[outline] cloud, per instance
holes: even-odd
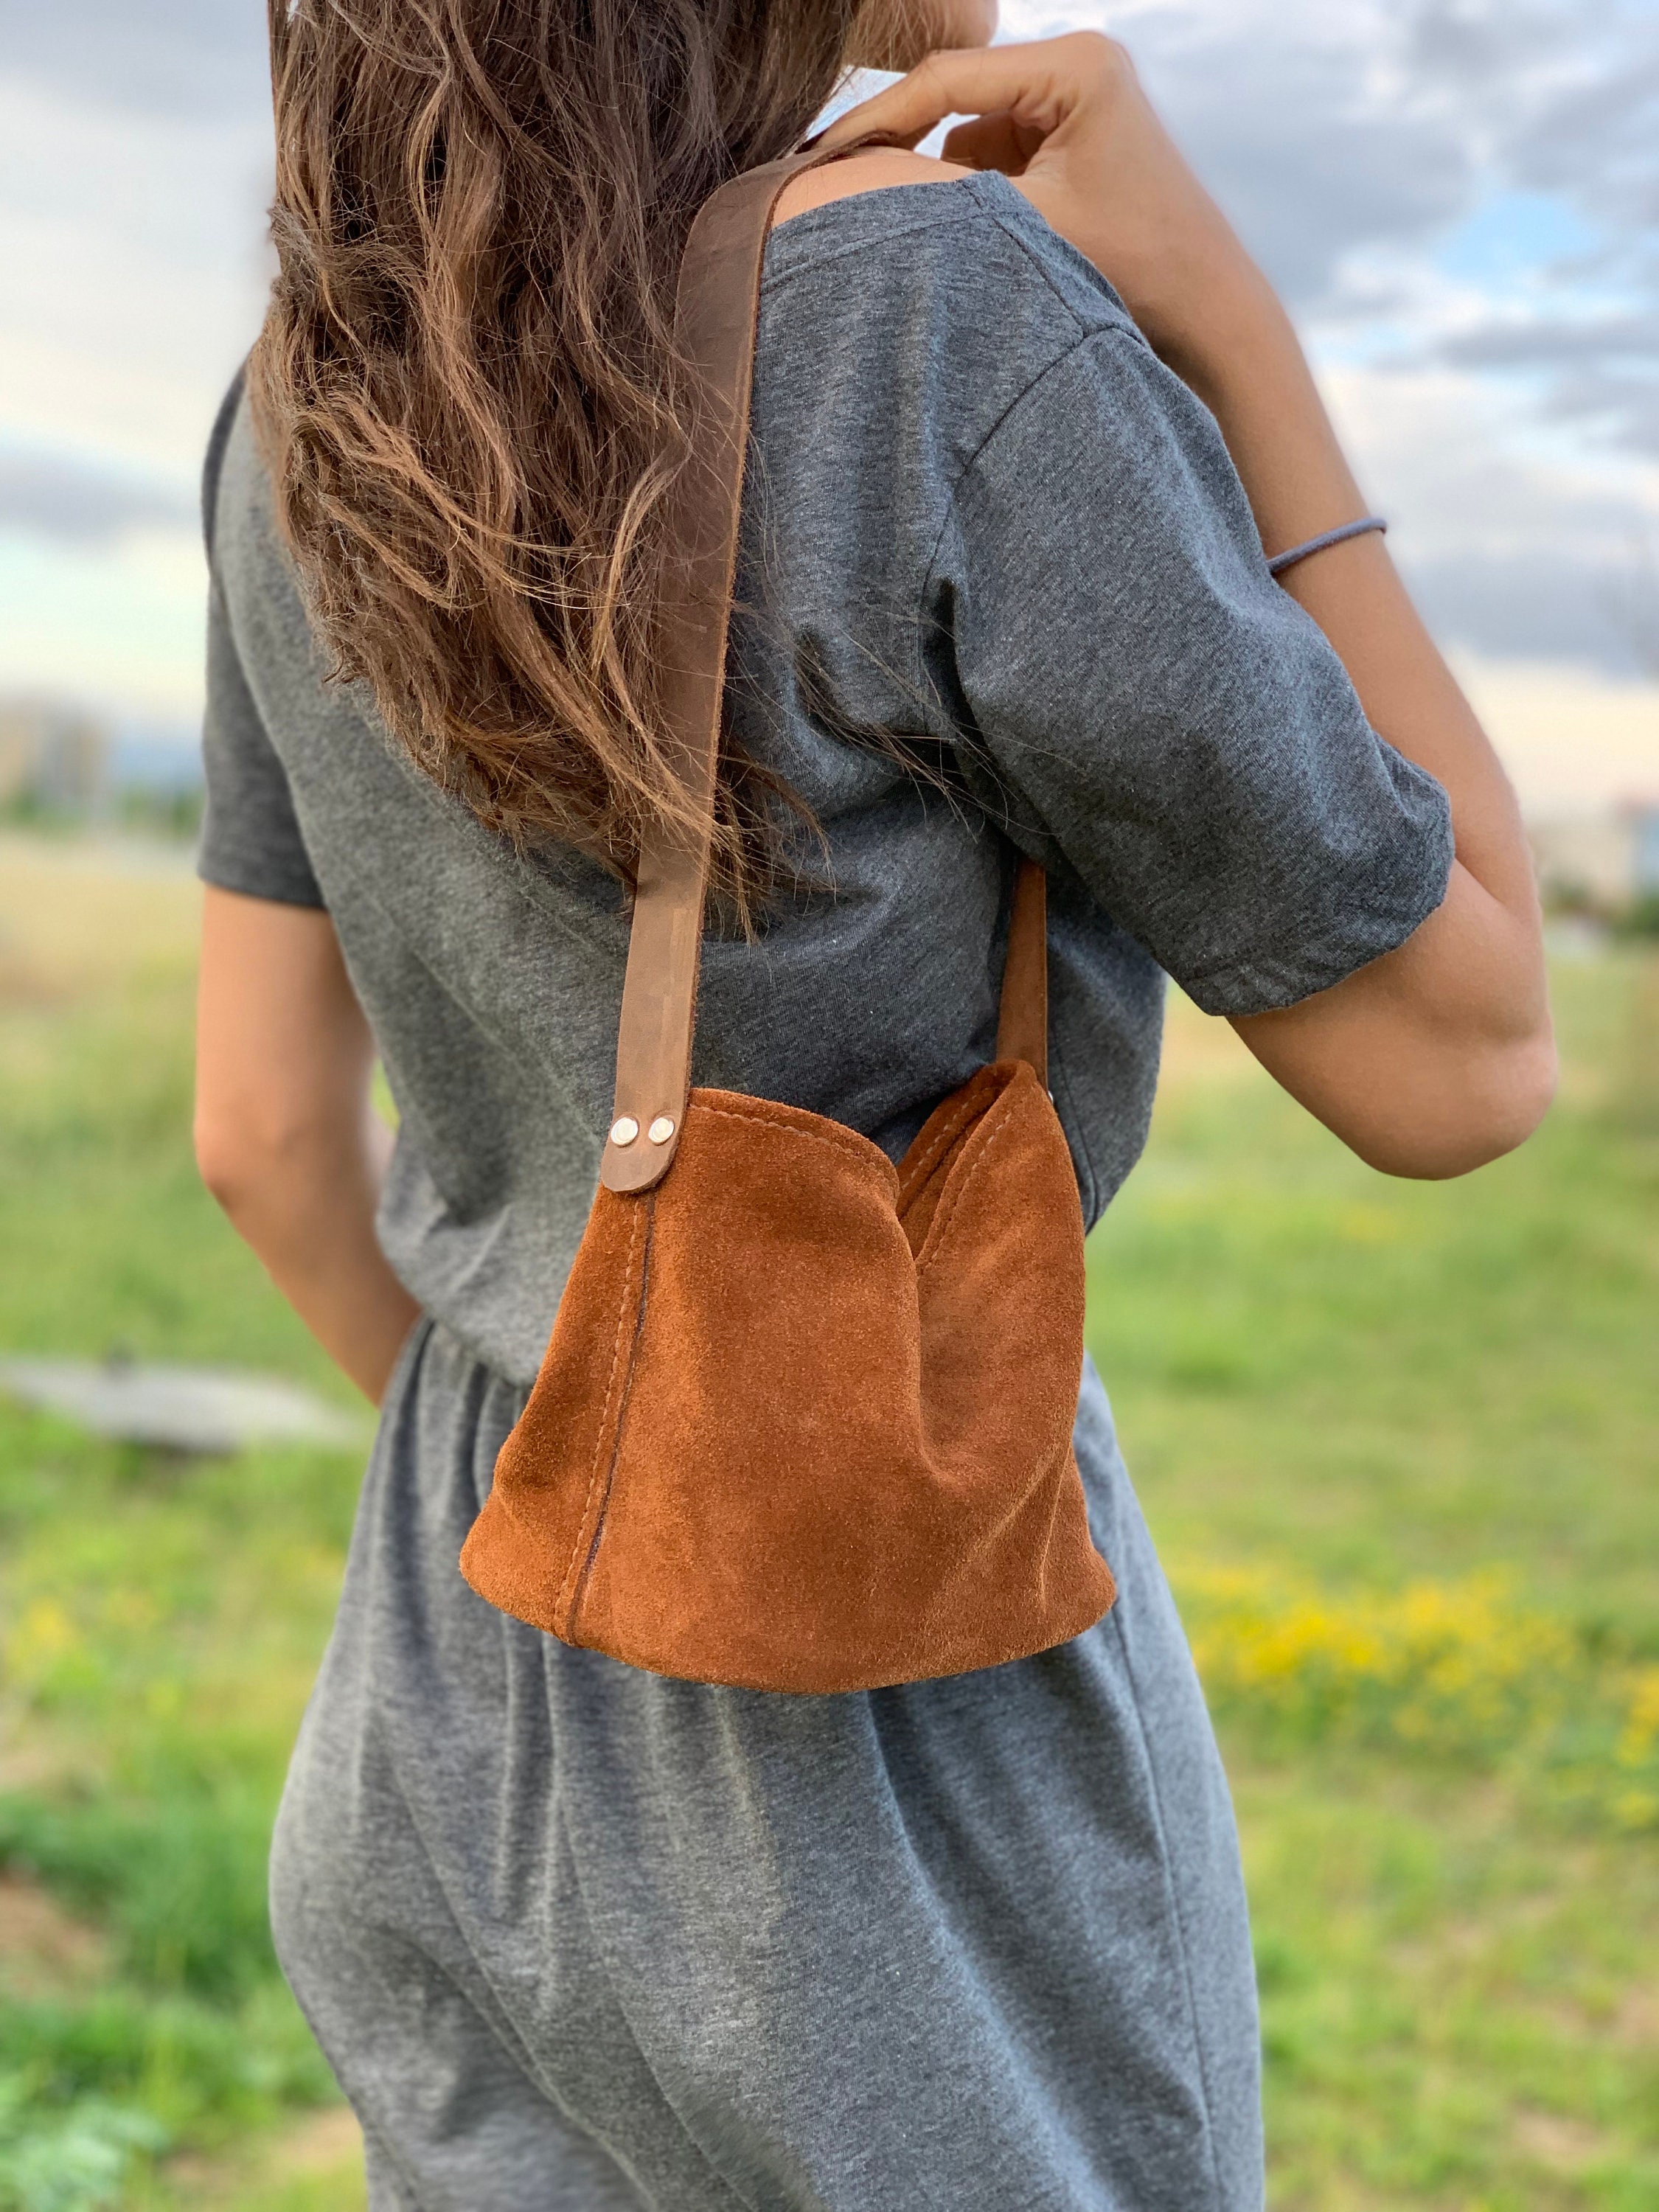
[[[1558,655],[1624,674],[1634,666],[1625,605],[1638,546],[1659,521],[1659,8],[1650,0],[1304,0],[1006,1],[1007,29],[1018,37],[1091,21],[1123,38],[1170,126],[1300,319],[1372,498],[1394,517],[1395,550],[1429,617],[1449,641],[1494,657]]]
[[[1644,669],[1634,647],[1624,607],[1632,585],[1630,563],[1613,552],[1598,560],[1563,560],[1546,549],[1531,547],[1469,562],[1449,555],[1403,562],[1413,594],[1443,647],[1477,653],[1492,658],[1582,662],[1614,676],[1635,676]]]
[[[61,92],[160,117],[222,118],[227,109],[258,109],[268,103],[264,11],[256,0],[0,0],[0,47],[8,76],[27,79]]]
[[[1503,39],[1485,15],[1465,21],[1468,10],[1387,0],[1348,0],[1338,9],[1312,0],[1214,0],[1200,8],[1178,0],[1078,0],[1062,11],[1036,0],[1008,0],[1004,19],[1020,37],[1088,21],[1113,32],[1127,43],[1162,112],[1283,292],[1304,312],[1316,307],[1338,285],[1343,260],[1355,250],[1388,241],[1420,241],[1453,224],[1476,204],[1485,149],[1537,62],[1518,7],[1514,35]]]
[[[90,453],[128,464],[135,474],[191,483],[217,402],[257,331],[266,279],[260,251],[269,189],[269,125],[225,116],[167,119],[138,106],[118,110],[0,71],[0,438],[65,453]]]
[[[1304,313],[1316,309],[1335,285],[1344,258],[1359,246],[1425,235],[1450,225],[1474,203],[1477,174],[1467,132],[1453,125],[1400,65],[1399,34],[1388,16],[1363,3],[1329,11],[1259,0],[1229,0],[1201,11],[1145,0],[1118,20],[1154,96],[1182,143],[1286,299]]]
[[[1636,673],[1642,663],[1631,628],[1632,599],[1644,594],[1647,549],[1659,544],[1659,471],[1599,449],[1575,427],[1554,430],[1524,390],[1497,386],[1486,376],[1440,366],[1403,368],[1350,364],[1326,374],[1334,412],[1369,495],[1395,521],[1391,544],[1424,611],[1443,641],[1492,656],[1574,659],[1619,678]]]
[[[44,538],[80,546],[107,546],[140,529],[191,529],[195,521],[192,503],[173,489],[60,456],[0,448],[0,528],[20,529]]]
[[[77,544],[17,532],[0,532],[0,600],[7,617],[0,627],[0,692],[80,698],[118,716],[134,713],[173,723],[193,719],[200,711],[206,578],[198,532],[170,529],[132,534],[112,544]]]
[[[1555,258],[1541,273],[1555,298],[1522,316],[1498,307],[1440,345],[1441,357],[1460,363],[1529,374],[1538,380],[1551,416],[1582,422],[1602,438],[1632,453],[1659,457],[1659,9],[1604,0],[1582,3],[1575,12],[1580,45],[1554,79],[1541,85],[1498,150],[1506,174],[1522,187],[1552,192],[1581,220],[1591,243]]]
[[[1618,365],[1650,349],[1659,317],[1659,8],[1649,0],[1354,0],[1336,9],[1311,0],[1216,0],[1201,9],[1166,0],[1080,0],[1061,12],[1036,0],[1009,0],[1008,27],[1020,35],[1091,20],[1127,42],[1159,106],[1282,292],[1314,330],[1380,310],[1369,279],[1382,249],[1423,264],[1485,203],[1506,193],[1549,194],[1583,230],[1587,245],[1547,261],[1543,302],[1524,319],[1498,303],[1474,303],[1458,332],[1400,327],[1401,359],[1440,359],[1527,369],[1550,381],[1550,406],[1644,452],[1659,453],[1659,411]]]
[[[1499,370],[1534,380],[1542,411],[1552,419],[1583,425],[1612,445],[1634,453],[1659,457],[1659,307],[1650,312],[1581,324],[1556,324],[1547,319],[1516,319],[1496,317],[1465,334],[1443,342],[1439,357],[1455,366]]]
[[[1575,369],[1589,363],[1613,364],[1630,358],[1650,366],[1659,362],[1659,305],[1646,313],[1582,322],[1559,322],[1543,319],[1512,323],[1492,320],[1466,337],[1448,340],[1443,350],[1445,358],[1466,365],[1511,368],[1534,364],[1557,369]]]

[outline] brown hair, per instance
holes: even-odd
[[[656,721],[652,648],[658,514],[686,449],[687,402],[671,343],[673,276],[695,210],[728,176],[790,149],[834,88],[861,11],[860,0],[269,0],[278,156],[273,227],[280,272],[250,367],[250,396],[275,485],[278,519],[336,676],[370,685],[386,726],[421,769],[519,845],[548,837],[577,844],[629,879],[643,823],[684,804]],[[746,920],[773,878],[787,790],[748,763],[724,760],[714,883]],[[888,59],[905,1],[880,8]]]

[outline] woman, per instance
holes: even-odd
[[[718,182],[795,143],[850,59],[921,66],[836,130],[898,139],[795,179],[767,251],[717,867],[726,918],[704,949],[699,1079],[809,1106],[901,1152],[932,1107],[988,1056],[1015,848],[1049,871],[1053,1085],[1091,1221],[1140,1150],[1155,1078],[1164,969],[1237,1030],[1273,1075],[1367,1161],[1401,1176],[1455,1176],[1519,1143],[1543,1113],[1553,1073],[1529,865],[1510,790],[1372,533],[1345,539],[1273,577],[1267,562],[1364,514],[1281,308],[1159,128],[1119,50],[1091,36],[988,51],[984,0],[902,11],[887,0],[454,0],[275,5],[282,275],[250,380],[215,433],[205,502],[214,571],[198,1152],[205,1178],[319,1340],[383,1409],[335,1632],[295,1753],[273,1851],[274,1928],[284,1967],[363,2124],[374,2208],[1242,2212],[1262,2196],[1252,1971],[1232,1820],[1203,1704],[1091,1368],[1075,1445],[1118,1605],[1076,1643],[1009,1667],[860,1696],[787,1698],[659,1680],[503,1618],[465,1586],[455,1559],[536,1370],[590,1201],[605,1129],[638,825],[674,799],[650,720],[651,520],[680,447],[664,319],[690,216]],[[401,1112],[392,1148],[368,1105],[378,1053]],[[955,112],[942,161],[902,151]]]

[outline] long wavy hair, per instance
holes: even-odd
[[[420,768],[520,848],[549,838],[576,845],[630,881],[643,823],[685,805],[657,719],[652,628],[663,499],[687,453],[688,397],[672,349],[672,284],[691,218],[707,194],[738,171],[788,151],[834,90],[848,57],[902,65],[908,0],[269,0],[277,152],[273,231],[280,269],[249,371],[250,399],[274,484],[277,517],[334,676],[369,685],[387,729]],[[721,763],[714,882],[747,923],[774,880],[793,794],[728,748]]]

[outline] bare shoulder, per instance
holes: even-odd
[[[899,149],[873,148],[801,173],[791,181],[780,198],[774,222],[781,223],[811,209],[890,185],[951,182],[975,173],[969,168]]]

